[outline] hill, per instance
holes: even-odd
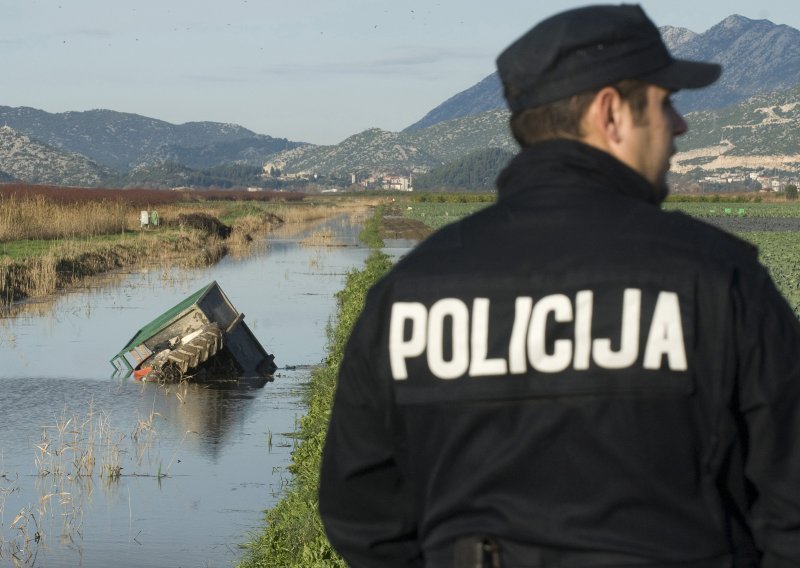
[[[421,119],[403,130],[407,132],[423,129],[448,120],[455,118],[480,114],[486,111],[505,108],[505,101],[502,94],[502,87],[497,73],[492,73],[475,85],[455,95],[429,112]]]
[[[65,152],[33,140],[8,126],[1,126],[0,131],[0,171],[4,172],[6,178],[14,178],[32,183],[83,186],[96,186],[109,175],[110,171],[80,154]]]
[[[104,110],[94,110],[78,112],[50,113],[33,108],[0,106],[0,122],[36,140],[62,151],[78,153],[101,165],[122,172],[139,165],[175,161],[192,168],[212,167],[224,163],[240,162],[260,165],[270,155],[302,144],[255,133],[236,124],[208,122],[193,122],[177,125],[135,114]]]
[[[436,168],[414,179],[414,190],[430,191],[451,189],[473,191],[494,191],[496,178],[515,154],[507,150],[496,148],[489,148],[473,152],[455,161]]]
[[[274,160],[282,165],[282,171],[289,174],[312,173],[323,175],[341,175],[360,172],[386,172],[401,173],[424,172],[460,158],[472,152],[489,148],[501,148],[515,152],[516,146],[508,131],[507,123],[508,113],[503,110],[494,110],[477,115],[469,116],[440,123],[426,129],[396,133],[375,129],[370,129],[355,135],[334,146],[312,146],[294,149],[275,155]]]
[[[737,15],[732,15],[702,34],[698,34],[674,46],[674,55],[681,58],[710,60],[720,63],[724,69],[722,75],[716,83],[705,89],[681,92],[675,99],[678,107],[685,112],[726,108],[757,94],[789,89],[800,84],[800,31],[785,25],[777,25],[767,20],[753,20]]]
[[[31,138],[6,125],[0,128],[0,183],[18,180],[36,184],[88,187],[104,186],[109,187],[143,187],[160,188],[182,186],[226,188],[237,187],[251,187],[278,188],[290,186],[290,183],[279,180],[262,178],[262,166],[243,163],[227,163],[207,168],[191,168],[181,163],[160,158],[150,161],[145,161],[122,173],[100,165],[80,154],[64,151]]]
[[[793,172],[800,166],[800,86],[787,90],[755,95],[738,104],[720,110],[691,112],[685,115],[689,128],[687,133],[676,140],[678,152],[672,159],[672,170],[678,173],[701,175],[726,171],[754,171],[769,169]],[[465,167],[468,162],[460,161],[468,155],[494,148],[513,153],[518,149],[507,127],[508,113],[500,109],[439,123],[424,129],[395,133],[373,130],[362,133],[337,146],[304,148],[281,154],[287,172],[305,171],[325,175],[335,172],[340,174],[378,168],[397,173],[416,173],[415,180],[422,179],[419,174],[431,172],[444,165],[451,167]]]

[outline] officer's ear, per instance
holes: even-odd
[[[582,123],[583,141],[598,148],[618,157],[630,129],[633,124],[630,107],[622,98],[615,88],[608,86],[601,89],[596,93],[585,114]]]

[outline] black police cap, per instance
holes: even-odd
[[[610,85],[624,79],[639,79],[672,91],[703,87],[711,84],[720,76],[721,68],[719,64],[676,59],[671,56],[656,27],[639,5],[597,5],[574,9],[557,14],[539,23],[500,54],[497,59],[497,66],[510,110],[516,112]]]

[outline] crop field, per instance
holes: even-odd
[[[738,235],[758,246],[760,260],[768,269],[775,283],[796,313],[800,316],[800,232],[749,232]]]
[[[777,286],[800,318],[800,202],[750,203],[727,202],[711,203],[673,202],[664,204],[664,210],[680,211],[726,230],[758,246],[760,260],[767,268]]]
[[[759,249],[760,260],[766,266],[777,286],[800,318],[800,202],[775,203],[703,202],[670,202],[663,205],[664,210],[680,211],[714,225],[756,245]],[[466,203],[425,201],[410,203],[403,212],[406,216],[419,220],[436,229],[488,206],[489,202]]]
[[[697,217],[748,218],[800,218],[800,202],[741,203],[737,202],[665,202],[662,207],[669,211],[681,211],[689,215]]]
[[[422,202],[409,204],[404,212],[405,216],[422,222],[434,229],[438,229],[445,225],[471,214],[490,205],[492,203],[443,203]]]

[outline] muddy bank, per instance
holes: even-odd
[[[49,295],[80,285],[89,278],[115,270],[139,266],[167,264],[189,268],[214,264],[235,248],[245,246],[258,235],[267,233],[284,222],[270,212],[262,215],[243,217],[231,228],[212,216],[204,214],[195,214],[178,217],[177,221],[165,223],[165,230],[145,231],[124,235],[114,243],[86,240],[64,241],[47,254],[37,257],[16,261],[0,259],[0,307],[6,307],[16,302]]]
[[[434,231],[432,229],[420,221],[402,216],[400,212],[396,210],[387,210],[382,219],[381,237],[387,239],[404,239],[422,241]]]

